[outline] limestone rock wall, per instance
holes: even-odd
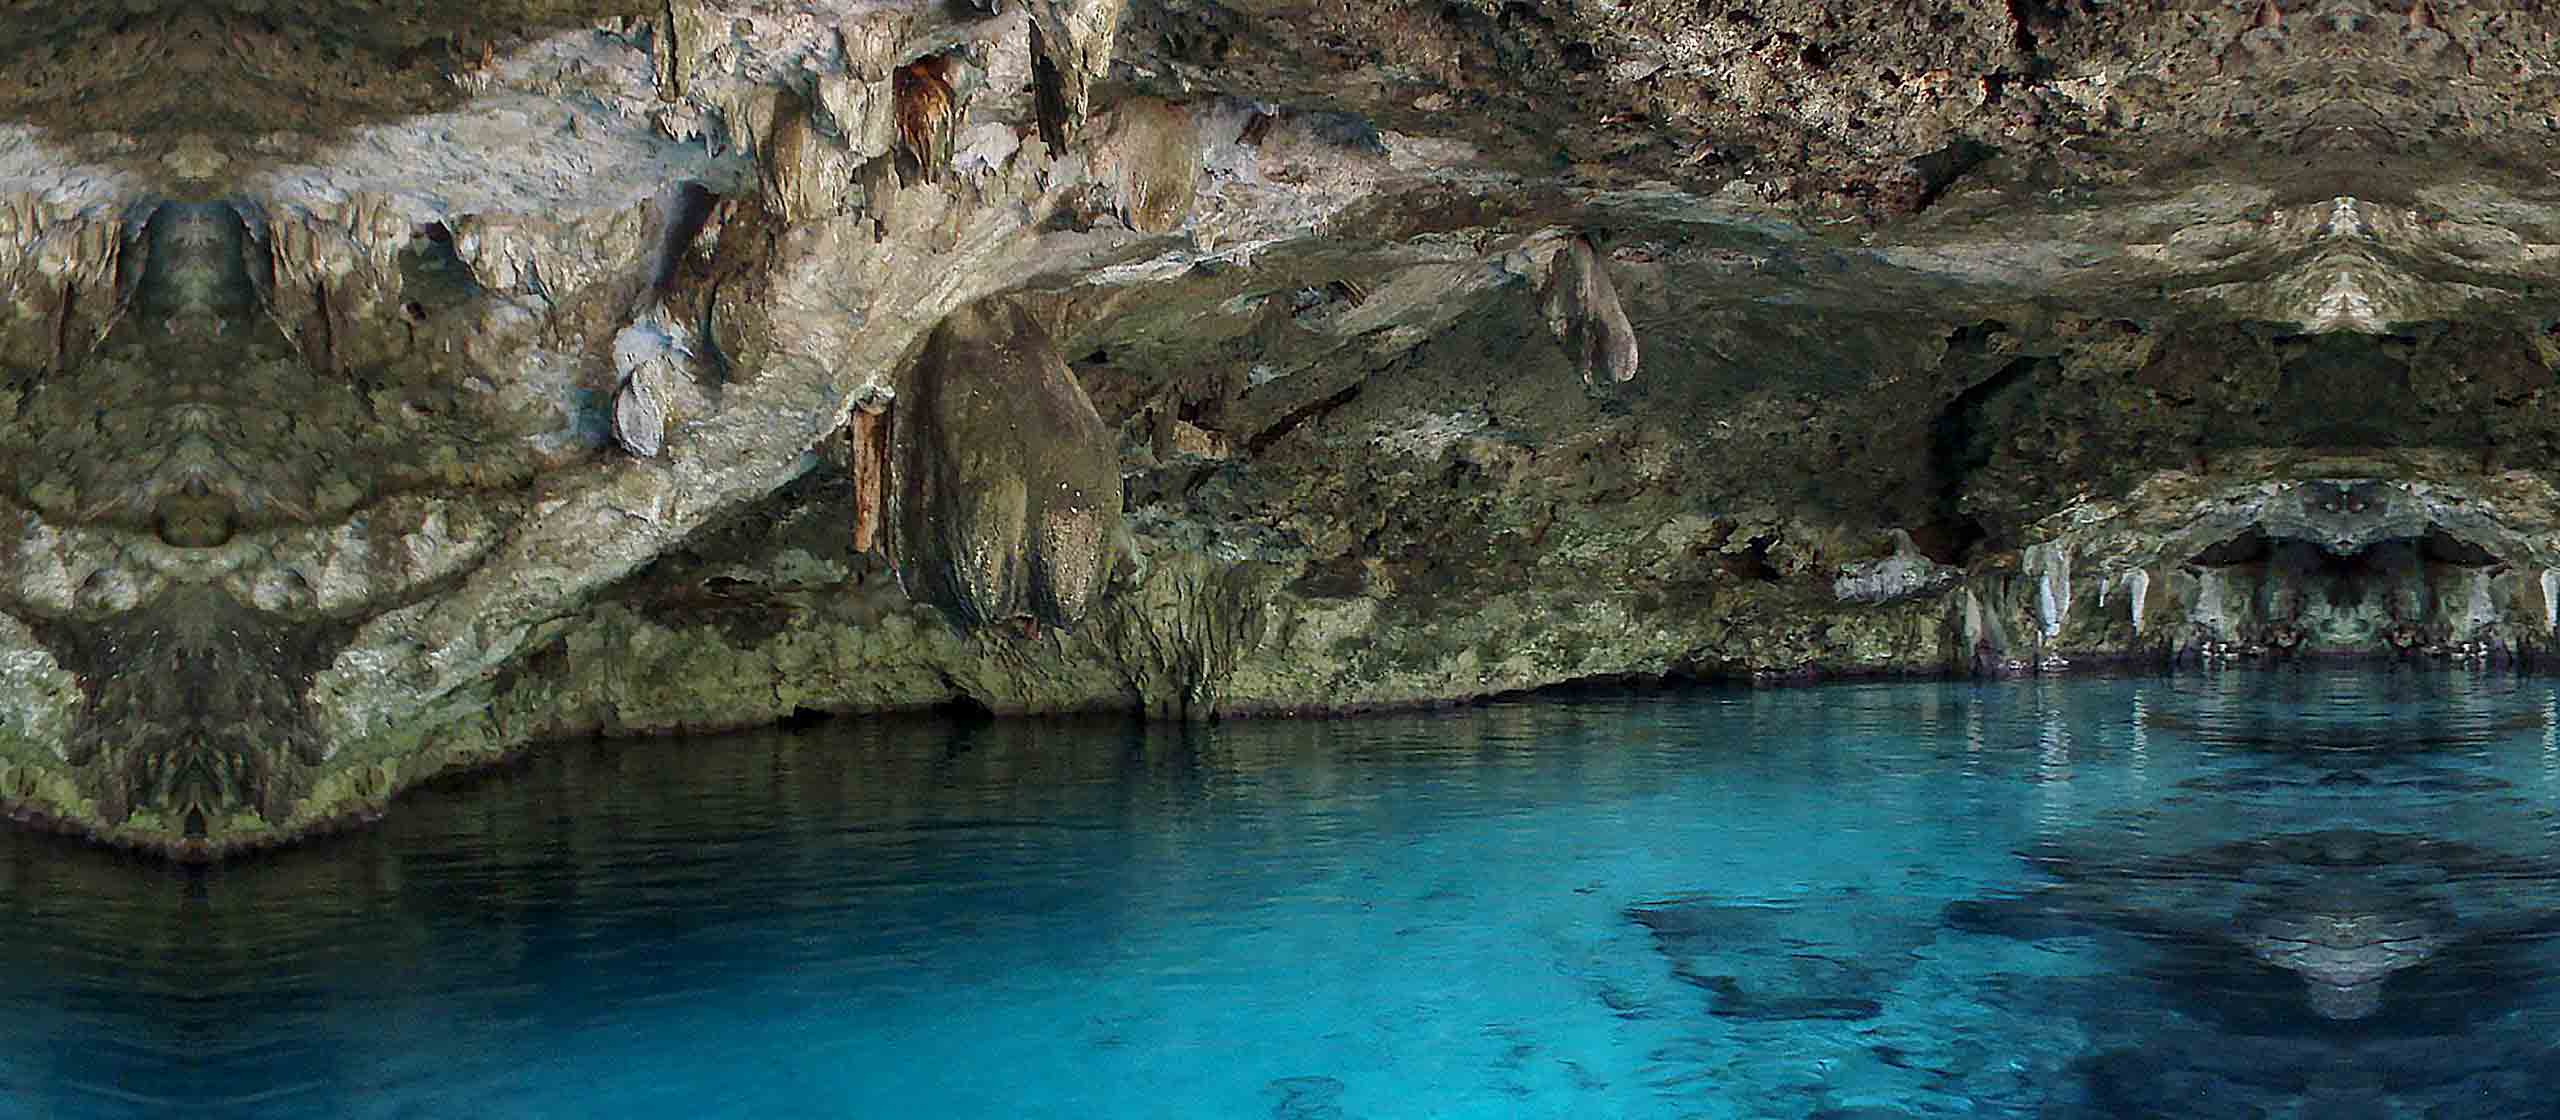
[[[2241,5],[1076,0],[525,0],[440,19],[424,5],[163,6],[152,19],[82,0],[0,11],[0,679],[0,799],[115,839],[197,854],[276,841],[377,809],[412,781],[559,735],[747,725],[793,714],[943,704],[1196,718],[1448,702],[1571,681],[1693,675],[2065,671],[2103,661],[2303,656],[2529,657],[2560,620],[2560,504],[2551,500],[2560,195],[2550,187],[2553,13],[2457,0]]]

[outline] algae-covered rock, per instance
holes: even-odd
[[[888,549],[909,595],[939,607],[965,628],[1018,620],[1069,628],[1082,619],[1107,577],[1115,555],[1122,508],[1117,444],[1045,330],[1016,304],[997,299],[957,311],[934,330],[900,393],[893,420]]]

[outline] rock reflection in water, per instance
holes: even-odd
[[[2506,780],[2478,771],[2499,746],[2547,728],[2547,706],[2489,678],[2286,676],[2186,691],[2174,704],[2148,703],[2134,721],[2146,737],[2183,739],[2216,763],[2157,806],[2118,822],[2079,822],[2021,854],[2038,882],[1948,903],[1942,915],[1953,933],[1999,935],[2057,953],[2099,956],[2109,972],[2086,983],[2022,983],[2007,994],[2082,1024],[2092,1045],[2076,1066],[2078,1097],[2090,1115],[2507,1116],[2530,1114],[2548,1094],[2531,1071],[2550,1067],[2551,1045],[2533,1017],[2552,975],[2544,943],[2560,929],[2560,864],[2530,844],[2545,813]]]
[[[2509,949],[2560,932],[2560,907],[2551,895],[2560,867],[2437,839],[2349,830],[2262,837],[2168,857],[2124,858],[2066,848],[2033,854],[2030,860],[2060,882],[2020,894],[1953,902],[1944,915],[1954,929],[2037,941],[2116,934],[2134,938],[2164,960],[2145,972],[2203,1015],[2261,1027],[2305,1014],[2326,1021],[2364,1020],[2384,1013],[2386,985],[2396,974],[2442,961],[2462,962],[2429,979],[2423,999],[2440,1000],[2456,987],[2485,1002],[2517,995],[2525,963],[2505,959]],[[2301,990],[2290,998],[2256,989],[2246,975],[2259,965],[2298,976]]]
[[[1873,1054],[1883,1083],[1917,1082],[1980,1115],[2496,1118],[2551,1114],[2548,1070],[2560,1067],[2551,1025],[2560,883],[2541,786],[2512,768],[2538,751],[2546,780],[2560,773],[2550,688],[2487,675],[2282,673],[2135,686],[2122,716],[2092,723],[2046,701],[2002,732],[1970,712],[1963,723],[1966,764],[1988,774],[2005,765],[2030,786],[2036,838],[2019,846],[2012,875],[1918,908],[1857,886],[1769,900],[1697,889],[1638,902],[1624,911],[1679,982],[1705,992],[1696,1009],[1756,1045]],[[2161,765],[2193,768],[2153,785],[2142,777]]]

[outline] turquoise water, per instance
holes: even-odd
[[[1507,704],[1427,715],[1181,728],[841,720],[802,733],[558,747],[521,769],[411,798],[378,830],[213,873],[173,872],[26,835],[0,839],[0,1117],[388,1118],[683,1117],[1223,1118],[2124,1116],[2560,1116],[2560,946],[2556,687],[2527,677],[2345,671],[2038,682],[1852,685]]]

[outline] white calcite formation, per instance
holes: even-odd
[[[2122,577],[2128,599],[2134,633],[2138,636],[2143,633],[2146,623],[2146,608],[2150,577],[2146,569],[2136,568],[2125,573]]]
[[[2033,546],[2027,551],[2025,571],[2036,581],[2036,617],[2044,640],[2049,644],[2058,639],[2071,609],[2071,548],[2065,541],[2055,541]]]
[[[2189,616],[2208,638],[2225,641],[2230,635],[2230,621],[2227,616],[2224,602],[2226,577],[2219,568],[2206,568],[2197,573],[2196,599]]]
[[[1843,565],[1833,582],[1833,596],[1842,602],[1883,603],[1937,590],[1951,582],[1960,574],[1957,569],[1936,564],[1920,553],[1905,530],[1895,529],[1890,534],[1894,541],[1894,554],[1882,559]]]

